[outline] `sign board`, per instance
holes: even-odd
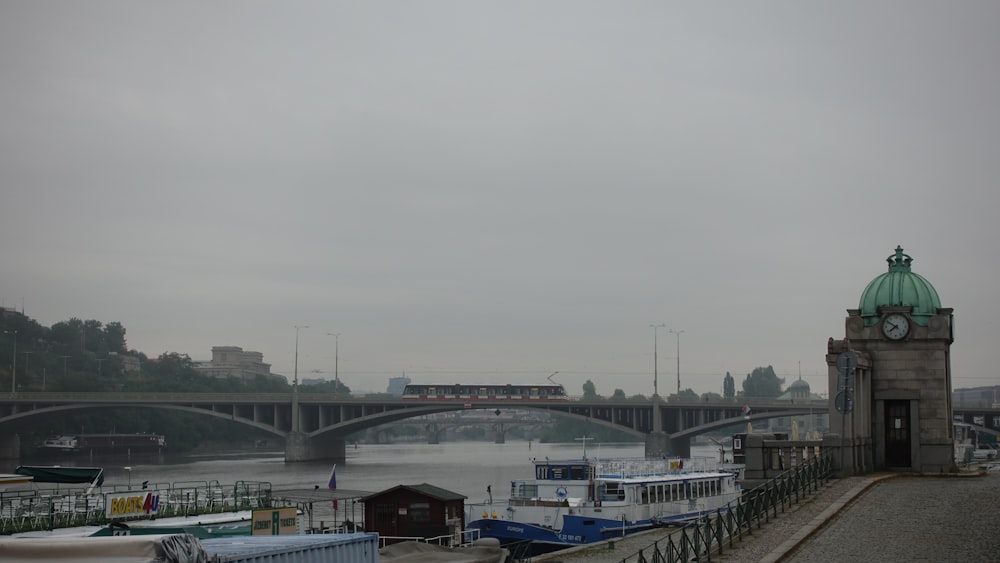
[[[297,510],[294,506],[285,508],[269,509],[260,509],[252,511],[252,535],[294,535],[298,533],[298,521]]]
[[[112,493],[107,494],[105,500],[105,514],[107,518],[115,520],[125,518],[141,516],[145,517],[157,515],[160,499],[159,491],[142,491],[140,492]]]
[[[845,390],[838,393],[835,399],[835,408],[840,413],[849,413],[853,411],[853,395],[851,391]]]
[[[858,364],[858,359],[856,354],[850,351],[846,351],[839,354],[836,361],[837,368],[841,370],[847,369],[848,370],[852,370],[856,368]]]

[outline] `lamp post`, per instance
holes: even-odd
[[[297,388],[298,381],[297,376],[298,354],[299,329],[308,328],[310,327],[306,326],[298,326],[298,325],[294,327],[296,330],[295,348],[294,365],[293,388]]]
[[[340,333],[327,333],[327,334],[335,337],[335,388],[334,393],[339,393],[340,384],[339,379],[339,339]]]
[[[125,466],[123,469],[127,471],[128,475],[128,488],[131,489],[131,483],[132,467],[130,466]]]
[[[680,334],[684,332],[684,330],[675,331],[671,329],[669,332],[676,334],[676,351],[677,373],[677,392],[679,396],[681,391],[680,366],[680,351],[679,353]]]
[[[12,394],[16,392],[16,358],[17,354],[16,347],[16,342],[18,331],[16,330],[3,331],[8,334],[13,334],[13,348],[12,371],[12,385],[11,392]]]
[[[654,378],[653,382],[654,386],[654,397],[658,396],[658,338],[657,334],[658,328],[665,328],[666,324],[651,324],[650,327],[653,328],[654,334]]]
[[[29,356],[34,353],[31,351],[22,351],[21,354],[25,356],[23,372],[24,370],[24,377],[29,377],[29,368],[28,370],[29,362]]]

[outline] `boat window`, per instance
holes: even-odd
[[[570,471],[571,473],[570,478],[576,480],[583,480],[587,478],[587,465],[575,465],[570,467]]]
[[[429,503],[411,503],[409,507],[409,514],[411,522],[430,522],[430,516]]]
[[[533,484],[519,483],[516,488],[515,495],[518,498],[534,498],[538,496],[538,484]]]
[[[665,499],[664,494],[664,486],[662,485],[657,485],[656,490],[657,488],[657,501],[662,503]]]
[[[549,467],[545,465],[536,465],[536,479],[548,479],[549,470],[548,472]]]
[[[648,504],[649,502],[648,488],[644,486],[642,487],[641,488],[641,504]]]
[[[550,478],[554,480],[562,480],[567,478],[567,468],[564,466],[549,466],[551,476]]]

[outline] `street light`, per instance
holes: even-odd
[[[340,385],[339,380],[339,339],[340,333],[327,333],[327,335],[335,336],[335,386],[334,393],[338,393]]]
[[[684,332],[684,330],[675,331],[671,329],[668,332],[676,334],[676,351],[677,373],[677,392],[679,396],[681,391],[680,366],[680,355],[679,348],[680,338],[680,334]]]
[[[132,467],[130,466],[125,466],[123,469],[127,471],[128,475],[128,488],[131,489],[131,483]]]
[[[16,348],[17,330],[9,330],[4,332],[8,334],[13,334],[13,348],[12,371],[12,394],[16,392],[16,357],[17,353]]]
[[[657,340],[658,342],[657,332],[658,328],[665,328],[666,324],[651,324],[650,326],[654,331],[654,397],[658,395],[658,359]]]
[[[24,371],[24,375],[26,378],[29,374],[29,368],[28,370],[29,362],[29,356],[35,352],[32,351],[22,351],[21,354],[25,356],[23,372]]]
[[[295,349],[294,370],[293,387],[297,388],[298,381],[297,376],[298,354],[298,350],[299,330],[303,328],[310,328],[307,326],[295,326],[296,332]]]

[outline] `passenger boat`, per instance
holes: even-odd
[[[659,526],[678,524],[725,509],[739,499],[741,492],[735,473],[719,468],[717,461],[709,458],[687,459],[618,459],[602,460],[586,459],[564,461],[534,460],[534,479],[511,482],[510,499],[500,503],[467,504],[467,530],[478,530],[481,537],[497,538],[503,546],[521,542],[531,542],[533,552],[538,553],[612,539]]]
[[[51,456],[73,454],[81,454],[85,455],[96,454],[125,455],[149,453],[160,453],[166,450],[166,441],[164,435],[140,433],[108,433],[106,434],[88,434],[68,435],[49,437],[37,445],[34,454],[40,456]]]
[[[75,436],[56,436],[45,439],[37,445],[37,453],[42,455],[51,454],[60,454],[75,453],[79,452],[79,442]]]

